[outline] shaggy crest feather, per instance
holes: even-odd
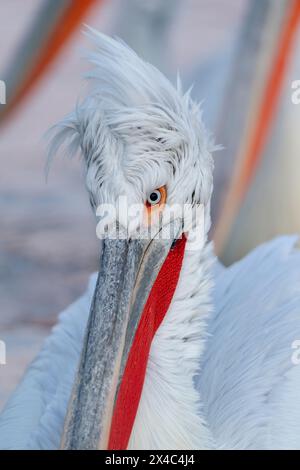
[[[91,84],[87,98],[80,103],[73,112],[52,129],[53,138],[49,153],[50,158],[56,153],[61,145],[66,145],[70,153],[75,153],[78,148],[83,155],[86,166],[86,182],[94,206],[104,202],[113,202],[119,194],[127,194],[131,202],[139,202],[153,189],[169,182],[168,195],[169,203],[197,201],[207,205],[212,191],[212,174],[213,164],[210,152],[216,149],[202,122],[199,106],[192,101],[189,91],[183,95],[179,79],[177,89],[154,67],[140,58],[127,46],[119,40],[115,40],[89,28],[86,34],[95,42],[96,51],[87,56],[94,68],[87,76]],[[184,191],[176,191],[179,184]],[[111,179],[112,173],[114,177],[113,188]]]

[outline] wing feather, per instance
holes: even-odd
[[[214,295],[215,310],[209,325],[209,337],[198,382],[202,401],[209,426],[220,448],[254,449],[261,448],[300,448],[300,365],[295,365],[292,360],[294,351],[292,347],[293,342],[300,339],[300,252],[294,248],[298,237],[281,237],[260,246],[239,262],[224,270],[218,270]]]

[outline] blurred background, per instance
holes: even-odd
[[[293,82],[300,79],[300,0],[25,0],[0,0],[0,79],[6,84],[6,100],[0,104],[0,337],[6,344],[7,365],[0,365],[0,409],[48,334],[60,311],[79,296],[85,289],[90,273],[97,269],[98,254],[94,219],[84,187],[80,159],[55,158],[47,182],[45,177],[46,147],[43,137],[48,128],[72,109],[83,92],[82,76],[88,67],[82,58],[90,45],[81,32],[85,23],[108,34],[121,37],[143,57],[158,67],[174,82],[179,69],[185,89],[193,84],[192,97],[202,102],[204,120],[223,149],[215,154],[215,189],[212,208],[213,222],[211,236],[215,241],[216,251],[226,265],[237,260],[258,244],[279,234],[300,232],[299,202],[300,190],[300,131],[300,106],[292,102]]]

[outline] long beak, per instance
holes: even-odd
[[[103,244],[101,264],[91,308],[77,375],[73,388],[65,421],[61,447],[65,449],[103,449],[107,448],[114,405],[129,353],[142,312],[154,282],[165,259],[171,247],[173,240],[160,239],[144,240],[116,240],[104,239]]]

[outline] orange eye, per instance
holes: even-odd
[[[165,186],[156,189],[151,192],[147,198],[145,205],[146,207],[146,224],[151,225],[157,221],[157,218],[161,212],[166,202],[167,196],[167,191]]]
[[[154,206],[159,206],[163,205],[166,201],[166,187],[164,186],[161,187],[152,191],[149,195],[146,202],[147,207],[151,209]]]

